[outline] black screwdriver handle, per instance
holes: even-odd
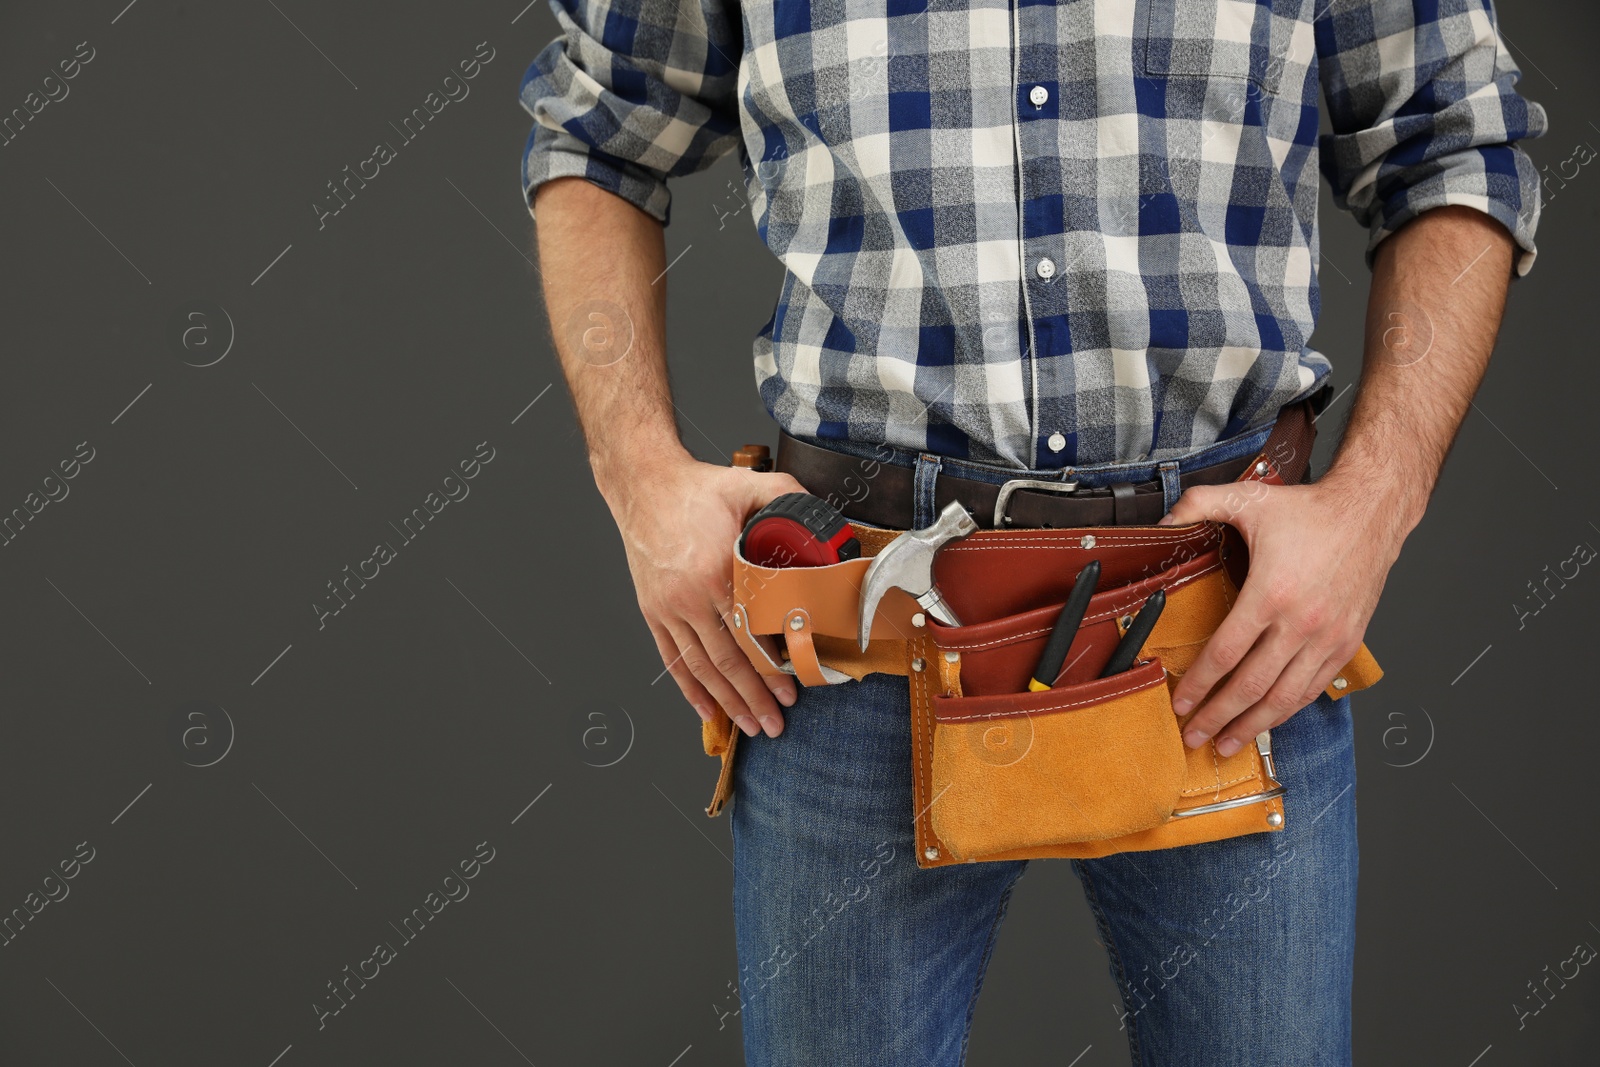
[[[1139,652],[1152,631],[1164,607],[1165,599],[1164,590],[1158,590],[1148,598],[1126,630],[1100,675],[1101,679],[1128,670],[1133,664]]]
[[[1080,572],[1065,604],[1058,617],[1029,684],[1030,691],[1042,691],[1051,688],[1060,672],[1093,594],[1101,571],[1099,560],[1091,560]]]

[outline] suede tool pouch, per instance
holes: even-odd
[[[1235,548],[1223,529],[1168,529],[1002,532],[948,546],[950,571],[962,570],[964,553],[992,570],[998,541],[1020,559],[1051,554],[1036,561],[1058,599],[970,625],[950,628],[929,620],[912,642],[911,683],[917,854],[918,866],[1005,859],[1080,858],[1178,846],[1284,827],[1284,791],[1274,774],[1269,731],[1226,758],[1210,742],[1191,750],[1180,739],[1187,720],[1174,715],[1169,694],[1237,599],[1229,565]],[[1031,692],[1027,686],[1071,582],[1088,558],[1109,559],[1137,552],[1142,568],[1119,559],[1112,587],[1094,594],[1058,677],[1047,691]],[[1139,607],[1158,588],[1168,601],[1134,668],[1104,679],[1097,678]],[[1364,647],[1328,689],[1331,698],[1365,687],[1380,674]],[[977,617],[973,599],[998,600],[991,583],[947,583],[948,596],[968,589],[975,596],[953,603],[962,618]]]
[[[1185,758],[1160,659],[1151,659],[1115,676],[1038,692],[972,697],[935,696],[931,788],[938,800],[930,809],[933,828],[953,858],[959,860],[1048,843],[1107,839],[1142,831],[1166,821],[1178,805],[1185,778]]]
[[[1046,691],[1029,691],[1029,681],[1062,606],[1058,601],[960,628],[928,623],[935,664],[928,686],[912,700],[929,708],[927,858],[965,862],[1009,852],[1043,857],[1053,849],[1084,847],[1148,831],[1170,820],[1192,790],[1188,756],[1170,700],[1169,655],[1181,675],[1225,614],[1232,598],[1223,565],[1221,537],[1189,540],[1184,552],[1147,558],[1144,574],[1126,568],[1090,600],[1061,672]],[[1159,588],[1169,601],[1135,668],[1103,679],[1098,676],[1139,606]],[[1267,791],[1271,786],[1244,752],[1235,755],[1230,784]],[[1018,548],[1043,540],[1071,544],[1070,535],[1012,534]],[[1206,771],[1220,766],[1213,751],[1197,764],[1198,787],[1206,785]],[[1051,572],[1075,578],[1078,567],[1057,561]],[[1110,545],[1093,545],[1101,556],[1114,554]]]

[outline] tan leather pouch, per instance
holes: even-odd
[[[736,640],[759,673],[768,676],[788,674],[804,685],[832,684],[878,672],[907,674],[907,640],[916,629],[912,621],[920,610],[912,598],[899,590],[888,591],[874,620],[866,652],[859,649],[859,588],[870,559],[900,532],[851,524],[862,547],[862,558],[830,566],[801,568],[766,568],[748,562],[733,545],[734,605],[728,621]],[[724,714],[717,714],[701,725],[704,751],[722,760],[718,782],[706,811],[710,817],[718,814],[732,792],[731,769],[741,731]],[[775,660],[756,636],[773,638],[783,651]]]

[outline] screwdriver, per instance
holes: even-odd
[[[1080,571],[1067,601],[1059,615],[1028,686],[1029,690],[1036,692],[1050,689],[1062,669],[1063,664],[1086,611],[1100,574],[1101,566],[1099,560],[1092,560]]]
[[[1157,590],[1145,602],[1124,633],[1099,677],[1104,678],[1125,671],[1131,667],[1140,650],[1152,631],[1165,603],[1165,590]]]

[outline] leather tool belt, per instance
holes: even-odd
[[[807,686],[836,684],[877,672],[905,675],[910,680],[915,851],[919,866],[1030,858],[1083,858],[1176,846],[1283,829],[1287,814],[1267,731],[1225,759],[1211,741],[1193,750],[1184,745],[1169,694],[1232,606],[1247,570],[1246,546],[1235,528],[1211,521],[1182,525],[1039,524],[1039,528],[1004,528],[1003,517],[1064,519],[1067,512],[1039,510],[1072,498],[1019,485],[1001,502],[1005,488],[969,483],[948,488],[939,487],[977,512],[986,499],[1006,504],[1001,521],[945,546],[934,561],[937,586],[966,626],[944,626],[899,588],[887,591],[874,618],[866,652],[858,648],[859,590],[871,558],[901,532],[868,524],[859,511],[843,508],[862,547],[861,558],[827,566],[779,569],[751,565],[734,549],[734,602],[729,627],[759,673],[791,675]],[[1299,483],[1309,467],[1313,407],[1305,401],[1285,408],[1261,453],[1233,466],[1240,508],[1265,486]],[[1030,692],[1028,680],[1078,572],[1092,558],[1101,562],[1101,578],[1054,687]],[[1167,603],[1131,670],[1103,679],[1095,677],[1141,604],[1159,588]],[[742,733],[722,714],[701,725],[704,750],[723,762],[707,815],[716,816],[732,792],[733,757]],[[1364,645],[1326,689],[1333,699],[1377,682],[1382,672]],[[790,470],[811,492],[825,496],[831,488],[813,474]],[[785,648],[781,660],[772,660],[754,635],[774,635]],[[885,464],[866,499],[888,498]],[[1118,506],[1103,494],[1095,508]]]
[[[1159,481],[1081,489],[1066,481],[1018,478],[1001,485],[941,473],[935,485],[935,513],[952,501],[959,501],[980,526],[994,528],[1055,528],[1108,525],[1153,525],[1165,514],[1163,488]],[[790,473],[810,491],[858,522],[902,531],[912,523],[915,471],[910,467],[885,463],[890,450],[877,457],[859,457],[826,449],[780,432],[776,469]],[[1267,449],[1287,485],[1304,481],[1315,436],[1314,417],[1324,408],[1333,389],[1325,385],[1310,397],[1283,409]],[[1244,456],[1180,474],[1179,489],[1235,482],[1256,459]]]

